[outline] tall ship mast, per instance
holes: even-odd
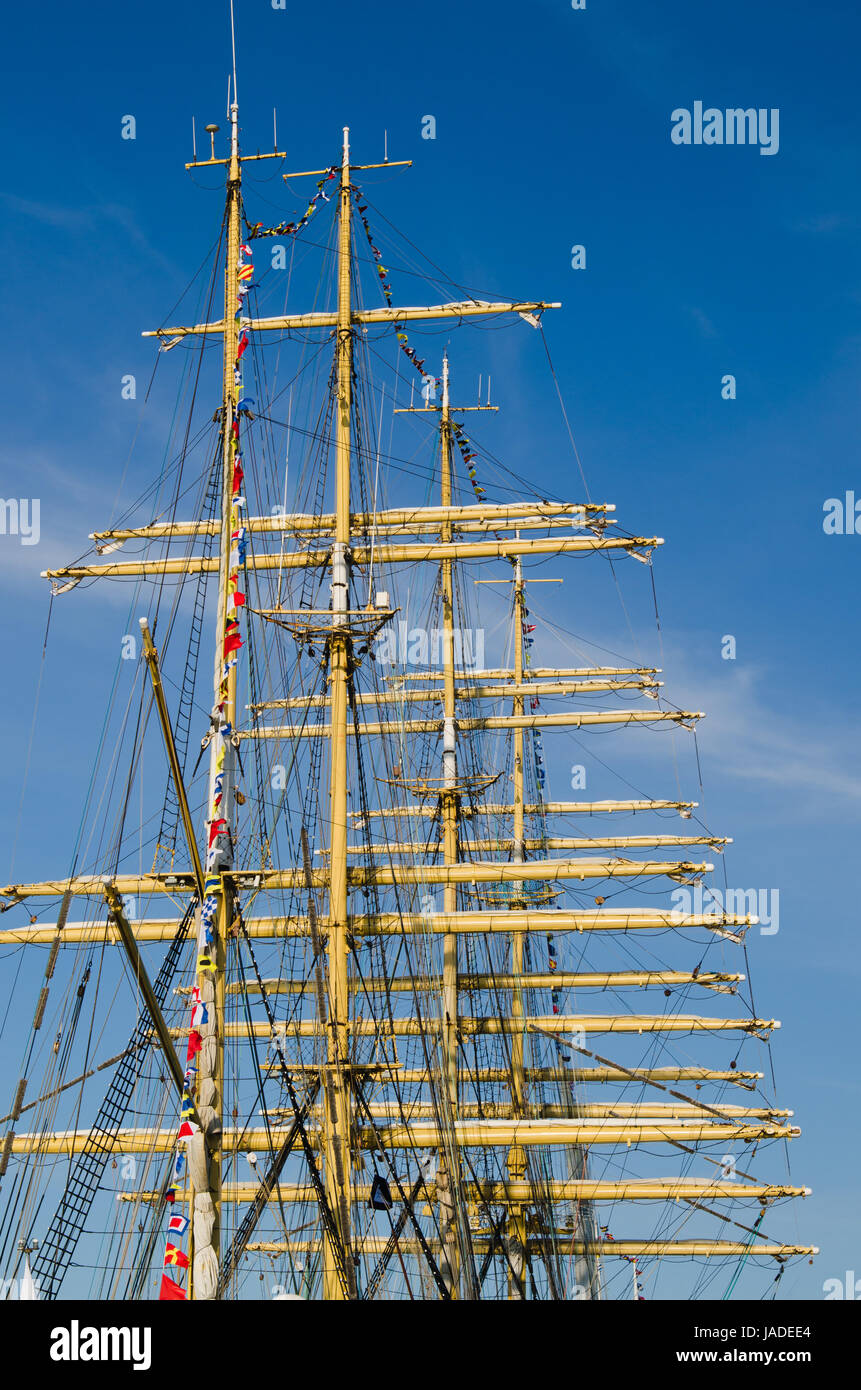
[[[480,441],[491,392],[459,405],[457,330],[510,324],[537,335],[554,303],[457,295],[437,304],[400,303],[397,280],[452,284],[369,202],[374,172],[400,162],[355,163],[347,128],[333,165],[283,174],[302,211],[275,222],[242,196],[245,164],[286,156],[242,152],[234,75],[225,153],[210,125],[211,151],[186,167],[227,176],[219,244],[193,285],[202,312],[151,331],[159,368],[182,376],[170,463],[126,515],[95,533],[81,561],[45,572],[54,597],[98,583],[130,585],[135,686],[118,699],[115,682],[72,863],[44,881],[10,883],[0,891],[0,946],[22,952],[36,995],[0,1125],[0,1264],[39,1299],[584,1300],[730,1296],[736,1287],[765,1288],[815,1248],[783,1239],[784,1204],[808,1191],[781,1176],[793,1113],[777,1107],[763,1062],[776,1021],[756,1013],[742,964],[755,910],[706,886],[726,839],[710,833],[694,801],[661,786],[620,799],[554,799],[569,782],[567,733],[584,745],[613,729],[632,739],[693,731],[700,716],[666,700],[657,668],[624,658],[612,665],[568,640],[568,593],[556,588],[544,623],[540,584],[581,578],[583,565],[646,563],[661,540],[625,531],[609,503],[546,496],[539,459],[501,463]],[[313,250],[321,267],[315,302],[297,304],[289,274]],[[213,351],[221,354],[220,403],[208,396]],[[429,325],[445,336],[421,357],[415,343]],[[66,622],[66,598],[52,603],[53,622]]]

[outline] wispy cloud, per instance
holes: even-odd
[[[694,634],[687,640],[668,641],[665,634],[663,657],[654,663],[662,667],[663,697],[673,707],[706,713],[696,730],[707,784],[717,777],[747,784],[771,805],[777,792],[792,790],[796,806],[802,799],[805,815],[834,816],[836,799],[847,813],[861,812],[861,776],[854,769],[846,751],[857,745],[858,725],[846,716],[845,704],[831,706],[821,694],[818,705],[805,705],[804,715],[798,713],[799,704],[794,699],[790,674],[768,666],[721,661],[712,647],[706,652]],[[541,664],[591,663],[615,666],[632,643],[621,633],[583,631],[581,643],[552,632],[553,615],[540,600],[530,595],[530,607],[541,619]],[[650,664],[650,654],[637,654],[631,664]],[[637,742],[625,746],[625,759],[636,755]],[[613,764],[621,772],[625,771],[623,758]]]
[[[798,221],[793,224],[795,230],[804,233],[816,235],[832,235],[836,233],[856,231],[860,224],[858,216],[835,212],[813,216]]]
[[[751,666],[733,668],[719,679],[704,679],[701,671],[693,670],[687,657],[674,654],[667,659],[673,701],[708,712],[698,737],[708,759],[719,766],[721,775],[806,793],[806,811],[824,813],[835,796],[852,808],[861,807],[861,777],[847,769],[846,749],[857,739],[857,730],[847,726],[844,715],[833,710],[827,720],[808,715],[801,719],[774,700],[775,691],[787,688],[785,678],[778,681],[775,672]],[[814,731],[829,728],[828,737]]]
[[[94,225],[94,215],[87,209],[71,208],[24,198],[8,193],[2,193],[0,196],[8,210],[12,213],[31,218],[44,224],[71,232],[86,231]]]
[[[717,331],[711,319],[706,315],[704,311],[697,306],[688,306],[687,311],[699,330],[702,337],[709,339],[717,338]]]
[[[175,274],[179,273],[179,268],[158,247],[153,245],[139,226],[132,210],[120,204],[110,203],[97,204],[86,208],[77,208],[25,198],[9,193],[0,193],[0,197],[10,213],[29,218],[48,226],[73,234],[83,234],[93,232],[108,222],[121,229],[137,249],[141,250],[155,263]]]

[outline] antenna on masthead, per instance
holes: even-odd
[[[230,148],[225,158],[215,158],[214,135],[219,129],[214,125],[205,127],[211,138],[211,153],[209,159],[197,160],[196,133],[193,125],[193,136],[194,158],[191,164],[186,165],[187,170],[200,164],[207,165],[212,164],[228,166],[228,181],[238,182],[240,175],[240,166],[244,159],[256,160],[274,158],[284,159],[285,155],[277,150],[277,114],[273,107],[273,143],[275,147],[272,153],[258,153],[240,157],[239,148],[237,56],[235,24],[235,0],[230,0],[229,6],[230,20],[231,70],[228,75],[227,86],[227,118],[230,130]]]
[[[234,11],[234,0],[230,0],[230,15],[232,56],[233,68],[233,103],[235,106],[238,102],[236,74],[236,51],[235,34]]]
[[[232,102],[230,98],[230,79],[228,79],[228,118],[231,123],[231,160],[238,157],[238,100],[236,66],[236,49],[234,11],[234,0],[230,0],[230,18],[232,61]]]

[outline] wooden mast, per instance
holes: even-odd
[[[457,750],[458,724],[456,710],[458,696],[454,614],[454,555],[442,553],[440,575],[443,623],[442,722],[442,784],[439,798],[442,827],[443,865],[454,866],[459,862],[459,825],[463,783],[458,771]],[[454,1122],[459,1114],[458,932],[446,931],[443,937],[442,1014],[442,1055],[447,1118]],[[457,1190],[460,1184],[460,1163],[452,1126],[447,1148],[440,1142],[437,1190],[443,1246],[443,1275],[455,1300],[460,1292],[460,1254],[457,1236],[459,1220]],[[440,415],[441,498],[439,539],[442,547],[451,548],[454,525],[463,509],[454,506],[452,462],[453,432],[448,351],[443,354]],[[443,889],[443,912],[446,919],[458,912],[458,885],[449,881]],[[426,410],[438,409],[428,402]],[[460,412],[470,407],[457,407]]]
[[[458,788],[454,641],[453,561],[446,556],[441,563],[443,627],[443,783],[440,794],[443,835],[443,862],[450,866],[458,862]],[[456,1120],[458,1114],[458,947],[456,933],[446,932],[443,938],[443,972],[442,995],[444,1085],[449,1119]],[[459,1295],[460,1263],[457,1235],[457,1187],[459,1183],[459,1162],[453,1139],[449,1138],[448,1149],[440,1143],[437,1186],[444,1259],[442,1272],[453,1299]],[[443,357],[440,432],[441,473],[441,504],[444,509],[452,507],[452,481],[451,456],[452,438],[448,354]],[[457,909],[458,887],[447,883],[443,890],[443,913],[455,913]],[[453,528],[447,517],[441,524],[440,542],[445,545],[451,543]]]
[[[278,153],[240,157],[235,56],[234,48],[233,99],[230,105],[230,152],[226,159],[215,158],[212,126],[212,157],[192,164],[226,165],[226,237],[222,339],[222,396],[221,407],[222,475],[218,558],[214,561],[218,576],[213,677],[214,695],[210,729],[206,835],[206,892],[216,895],[217,909],[211,927],[214,940],[208,948],[198,912],[198,988],[209,1015],[199,1028],[204,1044],[198,1056],[195,1105],[203,1130],[188,1143],[189,1171],[204,1179],[193,1192],[188,1297],[206,1302],[218,1298],[221,1270],[221,1207],[224,1077],[226,940],[235,915],[237,888],[232,874],[237,833],[235,821],[237,753],[236,747],[238,659],[227,661],[226,642],[230,612],[230,576],[235,564],[233,534],[239,527],[239,505],[233,494],[234,462],[238,454],[237,409],[239,394],[237,360],[240,326],[241,167],[244,159],[284,158]]]
[[[328,994],[328,1034],[325,1085],[325,1189],[340,1241],[340,1250],[336,1250],[331,1234],[325,1236],[323,1274],[325,1300],[342,1300],[353,1292],[354,1270],[350,1253],[351,1182],[348,1008],[347,739],[349,659],[351,646],[349,619],[350,475],[351,459],[353,332],[351,318],[351,208],[349,130],[344,128],[339,196],[336,445],[336,505],[331,587],[333,623],[330,639],[330,772]],[[342,1269],[345,1265],[348,1284],[345,1291]]]
[[[237,301],[241,203],[241,169],[238,144],[238,108],[235,89],[230,111],[230,153],[227,171],[227,237],[224,283],[224,315],[221,424],[222,438],[222,491],[215,646],[213,723],[209,749],[207,872],[218,876],[218,906],[214,926],[214,944],[208,953],[215,970],[198,969],[197,985],[209,1011],[204,1046],[199,1055],[197,1079],[197,1107],[203,1128],[203,1140],[193,1137],[189,1150],[190,1164],[193,1145],[206,1149],[202,1159],[208,1170],[208,1187],[194,1192],[189,1298],[208,1301],[217,1298],[221,1261],[221,1202],[224,1089],[224,1012],[227,933],[234,914],[234,887],[222,871],[233,867],[236,752],[227,730],[236,730],[237,662],[229,669],[224,690],[225,643],[228,614],[228,579],[230,570],[233,460],[233,425],[237,400],[235,370],[238,339]],[[221,798],[216,811],[212,810],[219,776],[221,780]],[[213,834],[215,818],[222,820],[221,834]]]
[[[519,1024],[512,1036],[511,1065],[511,1113],[515,1118],[525,1115],[524,1049],[524,1007],[522,981],[524,970],[524,933],[514,932],[511,939],[512,1017]],[[515,1300],[525,1299],[525,1262],[527,1239],[524,1206],[514,1201],[509,1208],[507,1236],[509,1263],[509,1298]],[[524,796],[524,728],[517,723],[513,730],[514,751],[513,784],[513,862],[522,863],[525,857]],[[523,629],[524,619],[523,576],[521,557],[517,556],[514,562],[514,600],[513,604],[515,685],[520,689],[523,685],[524,657]],[[521,1146],[515,1145],[508,1151],[507,1168],[511,1183],[522,1183],[526,1176],[526,1153]],[[512,711],[514,716],[523,716],[525,708],[524,696],[521,692],[513,697]],[[525,896],[512,901],[511,905],[524,909],[527,905]]]

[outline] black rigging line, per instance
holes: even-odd
[[[185,773],[206,601],[207,575],[201,566],[195,588],[185,664],[174,723],[173,732],[181,769]],[[172,776],[168,775],[160,823],[156,843],[156,857],[160,852],[169,857],[171,869],[176,850],[180,814],[178,794]],[[213,519],[217,511],[221,492],[221,450],[219,445],[210,472],[210,478],[204,505],[204,522]],[[214,531],[203,528],[203,556],[210,559],[214,544]]]

